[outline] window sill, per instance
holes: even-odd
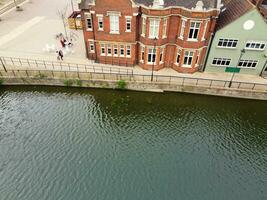
[[[127,30],[124,32],[128,33],[131,33],[131,30]]]
[[[158,37],[148,37],[148,39],[150,39],[154,40],[156,38],[158,41],[159,38]]]
[[[121,33],[117,32],[110,32],[110,34],[119,35]]]
[[[98,29],[98,31],[104,31],[104,29]]]
[[[91,29],[86,29],[86,31],[94,31]]]
[[[264,51],[266,49],[257,49],[249,48],[245,48],[245,50],[252,51]]]
[[[222,46],[218,46],[215,48],[224,49],[233,49],[234,50],[238,48],[236,47],[222,47],[224,46],[220,47]]]
[[[139,60],[141,61],[139,62],[143,64],[145,62],[143,60]]]
[[[145,35],[143,34],[140,35],[145,38]]]
[[[198,39],[187,39],[188,42],[198,42]]]
[[[126,56],[126,58],[131,58],[131,56]]]
[[[187,68],[192,68],[192,66],[190,65],[182,65],[182,67]]]

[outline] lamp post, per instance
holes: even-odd
[[[238,62],[235,68],[237,68],[243,55],[245,54],[245,49],[242,49],[240,53],[240,58],[239,56]],[[235,75],[235,70],[232,75],[231,79],[229,83],[229,86],[228,86],[230,89]]]
[[[152,57],[153,61],[152,70],[151,79],[151,83],[153,80],[154,74],[154,70],[156,58],[156,47],[157,37],[156,37],[153,39],[154,45]]]

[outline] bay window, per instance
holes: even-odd
[[[183,66],[184,64],[184,66],[188,66],[191,67],[193,59],[194,52],[190,51],[185,51],[184,58]]]
[[[148,51],[148,64],[151,64],[155,62],[156,60],[156,49],[152,48],[149,48]]]
[[[159,33],[159,29],[160,21],[159,19],[150,19],[149,30],[149,38],[154,39],[154,38],[158,38]]]

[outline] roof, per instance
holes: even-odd
[[[190,9],[195,8],[197,3],[200,0],[164,0],[164,4],[163,7],[177,6],[186,8]],[[202,0],[204,8],[208,9],[212,8],[216,8],[217,2],[219,0]],[[152,6],[154,0],[132,0],[137,4],[147,6]],[[78,6],[82,9],[84,9],[88,8],[88,5],[93,3],[95,1],[93,0],[81,0],[80,6]]]
[[[197,3],[200,0],[164,0],[164,7],[176,6],[183,7],[190,9],[195,8]],[[211,8],[216,8],[217,6],[217,0],[202,0],[203,4],[204,4],[204,8],[208,9]],[[146,6],[152,6],[154,0],[133,0],[134,2],[138,4],[142,4]]]
[[[247,0],[223,0],[224,7],[221,13],[220,12],[219,18],[217,22],[217,30],[221,29],[239,18],[249,11],[256,7],[249,1]]]

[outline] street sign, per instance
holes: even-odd
[[[226,67],[225,72],[235,73],[239,73],[240,72],[240,68],[234,67]]]

